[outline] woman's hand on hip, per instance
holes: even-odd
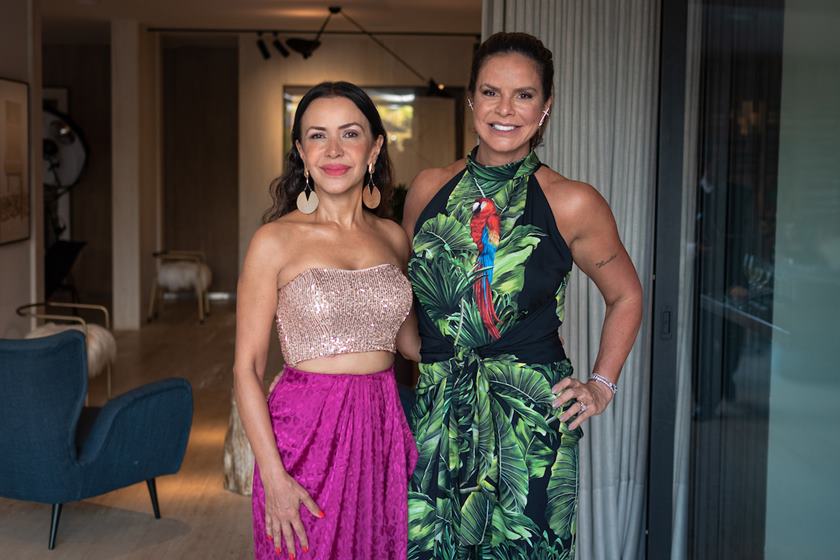
[[[567,422],[574,416],[574,420],[567,426],[572,430],[577,429],[586,419],[600,414],[607,408],[613,397],[612,391],[602,383],[590,382],[583,383],[571,377],[567,377],[552,387],[552,392],[556,396],[552,403],[553,408],[560,408],[567,404],[571,403],[559,419],[563,422]]]
[[[276,552],[280,555],[283,542],[290,557],[294,559],[295,543],[295,535],[300,542],[301,548],[306,553],[309,548],[308,539],[301,520],[301,503],[305,506],[310,514],[320,519],[324,517],[324,513],[304,488],[287,473],[283,473],[271,484],[267,484],[264,480],[265,494],[265,522],[267,537],[271,539],[274,544]]]

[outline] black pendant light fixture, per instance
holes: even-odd
[[[289,48],[298,53],[305,59],[311,57],[314,51],[321,45],[320,38],[323,32],[333,15],[341,12],[341,7],[337,6],[332,6],[328,8],[329,12],[321,27],[313,40],[304,38],[294,37],[287,39],[286,43]]]
[[[270,59],[271,55],[269,50],[265,42],[262,37],[262,32],[258,33],[258,38],[256,42],[258,48],[264,60]]]
[[[272,44],[278,53],[285,58],[287,58],[290,56],[290,52],[278,37],[276,32],[274,32],[274,38]]]

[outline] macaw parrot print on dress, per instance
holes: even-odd
[[[482,320],[490,335],[494,339],[501,338],[497,325],[499,319],[494,308],[491,287],[493,279],[493,271],[497,248],[501,237],[500,222],[495,204],[491,198],[479,198],[473,205],[473,214],[470,225],[471,236],[478,249],[478,255],[475,269],[480,273],[474,284],[474,290],[475,302]]]

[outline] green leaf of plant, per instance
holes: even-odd
[[[570,274],[568,272],[561,282],[555,294],[556,306],[556,314],[561,323],[565,320],[565,302],[566,290]]]
[[[463,545],[474,546],[482,543],[485,538],[490,538],[490,529],[492,522],[494,506],[494,501],[488,496],[486,492],[478,490],[470,493],[461,508],[460,537],[460,543]]]
[[[502,190],[494,196],[494,200],[500,215],[501,226],[503,235],[513,230],[517,222],[523,213],[527,196],[527,189],[520,183],[518,183]]]
[[[482,363],[482,369],[485,373],[489,382],[492,393],[503,400],[533,428],[543,434],[547,433],[549,427],[544,417],[537,411],[549,407],[552,398],[551,387],[542,375],[523,365],[505,361],[487,360]]]
[[[465,300],[460,307],[460,312],[451,314],[447,318],[447,333],[452,339],[456,341],[457,346],[472,348],[482,346],[490,342],[490,337],[485,326],[482,321],[479,312],[474,302],[471,297],[469,300]]]
[[[525,540],[530,541],[532,536],[539,533],[539,528],[531,519],[519,512],[515,511],[510,511],[498,506],[493,510],[493,516],[492,520],[493,532],[491,543],[496,546],[507,540]]]
[[[470,296],[474,275],[471,270],[466,271],[449,255],[444,252],[428,259],[415,257],[410,260],[408,267],[414,293],[422,305],[424,310],[433,321],[437,321],[457,312],[462,301]]]
[[[447,393],[446,367],[450,367],[448,362],[431,363],[423,367],[440,370],[433,374],[441,377],[434,400],[434,405],[426,409],[426,414],[420,417],[414,418],[415,438],[418,451],[418,460],[413,477],[414,483],[422,490],[426,491],[431,483],[434,469],[434,462],[439,455],[444,424],[450,405]]]
[[[477,248],[471,237],[469,227],[466,223],[460,222],[454,217],[444,214],[439,214],[424,222],[414,239],[413,246],[415,254],[425,257],[435,256],[443,252],[453,254],[464,252],[477,253]]]
[[[433,547],[436,533],[437,532],[435,508],[430,498],[424,494],[410,491],[408,494],[408,514],[409,536],[410,540],[418,546],[421,551],[431,551]]]
[[[514,429],[518,437],[520,442],[524,441],[528,442],[524,450],[525,459],[528,466],[529,474],[529,478],[542,478],[545,474],[546,469],[552,465],[555,458],[556,453],[544,440],[544,438],[535,433],[529,425],[525,422],[518,422]],[[550,431],[546,434],[547,440],[556,437],[554,433]]]
[[[570,539],[576,532],[578,451],[578,445],[568,446],[561,445],[551,469],[551,474],[547,489],[547,499],[546,514],[549,526],[560,539]]]
[[[495,435],[493,427],[493,419],[490,406],[491,399],[489,385],[485,374],[480,368],[475,379],[476,395],[476,404],[474,408],[473,431],[478,458],[479,477],[488,470],[492,462],[495,451]]]
[[[498,486],[499,490],[499,502],[505,509],[513,511],[520,511],[524,509],[527,499],[529,484],[527,467],[522,450],[524,445],[520,444],[512,426],[512,420],[505,413],[501,405],[494,400],[490,403],[496,429],[499,476]]]
[[[500,293],[519,294],[523,288],[525,264],[544,235],[538,227],[529,225],[527,226],[518,226],[509,234],[503,237],[497,250],[494,266],[494,272],[492,284],[493,291]]]

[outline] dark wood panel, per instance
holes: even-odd
[[[88,46],[45,46],[43,50],[43,82],[46,87],[63,87],[68,89],[69,115],[82,130],[89,152],[86,169],[80,181],[71,192],[71,215],[72,239],[87,242],[72,272],[82,301],[101,303],[110,307],[112,288],[111,153],[111,117],[110,50],[108,46],[92,45]]]
[[[164,75],[164,163],[164,247],[171,249],[201,250],[205,252],[214,277],[211,291],[235,292],[238,271],[238,77],[237,52],[235,48],[180,47],[164,49],[163,61]]]

